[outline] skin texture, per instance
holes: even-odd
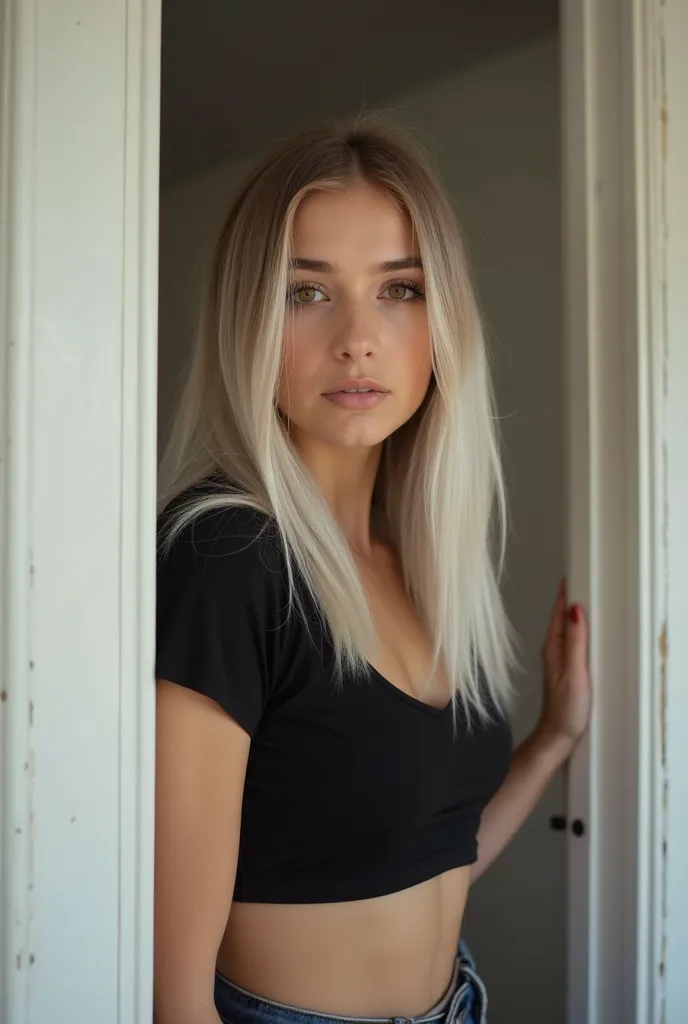
[[[480,858],[476,866],[459,868],[400,892],[362,901],[309,905],[230,904],[238,849],[240,809],[250,739],[213,701],[168,682],[158,681],[155,958],[155,1011],[157,1024],[218,1024],[212,998],[214,964],[236,984],[271,999],[327,1013],[364,1016],[416,1016],[424,1013],[443,995],[449,981],[469,887],[511,839],[588,727],[591,693],[587,664],[588,626],[582,608],[573,622],[562,580],[543,645],[544,693],[542,717],[535,731],[516,752],[509,775],[483,816],[479,837]],[[444,707],[450,691],[441,673],[432,692],[423,692],[431,646],[406,595],[395,553],[370,534],[370,507],[382,441],[417,411],[431,380],[431,354],[425,303],[397,281],[409,281],[423,288],[422,268],[380,273],[379,263],[416,255],[410,222],[390,199],[365,183],[342,192],[313,194],[304,201],[295,220],[295,256],[331,263],[337,270],[295,269],[298,305],[285,333],[278,403],[301,454],[315,476],[352,547],[367,593],[380,644],[374,665],[389,681],[424,701]],[[390,392],[374,410],[350,410],[333,405],[322,394],[343,379],[372,377]]]

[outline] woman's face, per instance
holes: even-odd
[[[421,405],[432,377],[431,351],[424,293],[424,277],[408,217],[382,192],[366,183],[339,192],[312,192],[302,203],[295,216],[293,282],[289,294],[277,406],[289,417],[291,431],[297,443],[313,441],[350,448],[376,446],[411,417]],[[373,388],[367,393],[345,394],[344,389]],[[384,266],[392,261],[400,264],[391,268]]]

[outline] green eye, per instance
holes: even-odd
[[[403,300],[407,289],[406,285],[397,284],[393,284],[389,286],[389,290],[391,297],[395,299],[399,299]]]
[[[386,291],[388,292],[391,299],[397,302],[411,302],[419,299],[423,299],[425,294],[423,287],[416,282],[400,280],[391,282],[386,287]],[[410,292],[411,294],[407,296],[405,292]]]
[[[318,304],[325,299],[319,286],[304,282],[295,284],[289,289],[287,296],[287,302],[293,306],[302,307]],[[319,294],[322,298],[316,298]]]

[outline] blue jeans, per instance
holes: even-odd
[[[457,1024],[487,1024],[487,995],[484,984],[476,972],[473,960],[462,940],[459,944],[452,980],[447,991],[438,1004],[431,1010],[419,1017],[367,1018],[330,1015],[284,1004],[255,995],[234,984],[217,971],[215,979],[215,999],[216,1007],[224,1024],[361,1024],[362,1020],[369,1024]]]

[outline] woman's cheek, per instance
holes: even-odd
[[[292,336],[285,339],[283,345],[277,398],[279,407],[283,413],[293,415],[297,414],[309,390],[307,383],[311,377],[310,365],[313,361],[312,354],[312,348],[306,338]]]

